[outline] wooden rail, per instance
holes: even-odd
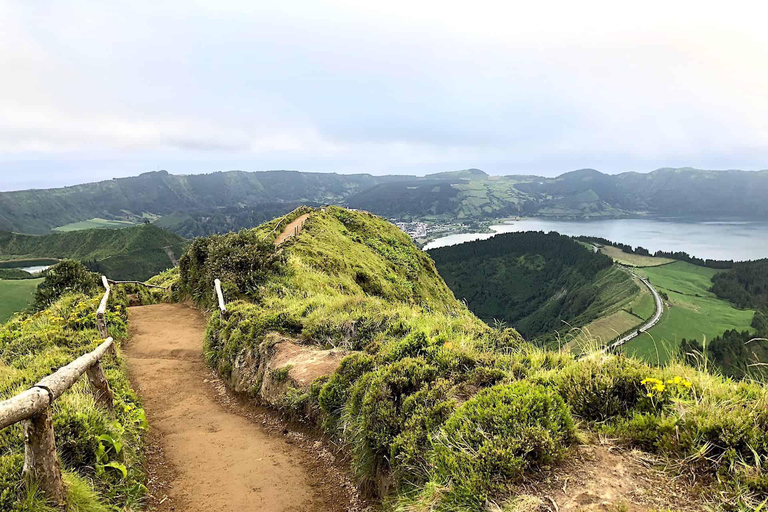
[[[117,281],[108,279],[108,284],[131,284],[143,286],[148,288],[152,288],[159,289],[168,291],[167,290],[170,288],[161,286],[148,284],[140,281]]]
[[[113,410],[113,394],[105,377],[100,361],[108,351],[115,353],[114,340],[108,336],[105,316],[111,288],[106,277],[102,276],[105,292],[97,311],[97,327],[102,338],[107,338],[96,349],[82,356],[43,379],[29,389],[7,400],[0,402],[0,430],[19,422],[24,422],[25,455],[23,473],[26,481],[35,483],[50,501],[59,506],[66,505],[66,491],[62,478],[60,463],[57,457],[51,407],[53,402],[76,383],[85,372],[91,385],[98,406],[109,410]]]
[[[227,315],[227,309],[225,304],[221,285],[221,281],[217,278],[214,282],[215,291],[217,296],[218,304],[219,309],[221,313],[221,316],[225,318]]]

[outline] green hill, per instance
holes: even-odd
[[[178,257],[187,243],[178,236],[152,225],[143,225],[119,230],[101,229],[75,231],[42,235],[26,235],[0,231],[0,260],[19,260],[33,258],[74,259],[85,262],[92,270],[102,272],[114,279],[135,279],[144,280],[173,265],[166,248]]]
[[[273,171],[254,173],[235,171],[198,175],[172,175],[164,171],[147,173],[133,177],[47,190],[29,190],[0,193],[0,230],[43,234],[54,228],[97,218],[112,220],[139,220],[146,214],[161,216],[173,213],[206,210],[213,211],[221,207],[244,206],[255,206],[263,203],[307,201],[321,203],[339,202],[357,190],[398,177],[374,177],[370,175],[342,175],[327,173],[303,173],[292,171]]]
[[[176,293],[189,295],[207,308],[213,305],[213,279],[223,280],[228,311],[224,318],[215,308],[208,326],[204,350],[208,363],[235,388],[321,428],[350,454],[352,468],[362,489],[386,498],[388,505],[397,510],[481,511],[496,502],[502,510],[544,476],[540,471],[570,457],[579,441],[605,436],[656,455],[672,470],[697,475],[696,481],[716,488],[713,497],[749,508],[767,498],[768,418],[765,407],[768,391],[758,383],[735,383],[674,362],[660,368],[620,355],[593,354],[578,360],[566,352],[543,350],[525,342],[515,330],[489,327],[457,300],[439,276],[430,257],[418,249],[405,234],[381,218],[362,212],[329,207],[322,209],[302,209],[251,230],[195,240],[181,261]],[[284,226],[304,213],[310,213],[300,233],[276,248],[273,243]]]
[[[488,219],[516,215],[568,218],[605,218],[644,214],[709,218],[736,217],[750,219],[768,219],[768,206],[763,199],[768,193],[768,171],[711,171],[683,168],[658,170],[648,173],[628,173],[609,175],[590,169],[569,172],[555,178],[516,175],[490,176],[477,169],[432,174],[425,176],[374,176],[366,174],[346,175],[289,171],[246,172],[234,171],[197,175],[171,175],[164,171],[148,173],[133,177],[47,190],[26,190],[0,193],[0,230],[41,234],[56,228],[72,229],[118,225],[167,216],[162,225],[185,236],[252,227],[263,219],[250,213],[264,212],[264,218],[284,211],[299,203],[336,204],[370,211],[390,218],[450,221]],[[212,223],[207,217],[217,217]]]
[[[571,238],[556,233],[522,232],[498,235],[486,240],[465,243],[429,251],[440,274],[457,297],[465,301],[473,312],[487,322],[502,321],[513,326],[528,339],[537,339],[541,342],[557,340],[562,342],[574,328],[579,328],[629,305],[642,292],[628,273],[614,267],[612,259],[604,254],[594,252]],[[634,323],[642,321],[639,316]]]

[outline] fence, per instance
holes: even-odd
[[[218,306],[221,313],[222,318],[226,318],[227,314],[227,309],[225,304],[221,285],[221,281],[217,278],[214,282],[215,291],[217,296],[218,302]]]
[[[104,342],[91,352],[82,356],[43,379],[26,391],[0,403],[0,430],[19,422],[24,422],[25,453],[23,474],[26,480],[35,482],[51,502],[61,505],[65,504],[66,492],[56,451],[51,406],[55,400],[72,387],[85,372],[90,383],[98,406],[109,410],[113,410],[113,395],[103,371],[100,361],[108,351],[116,355],[114,341],[108,335],[105,317],[111,290],[110,281],[102,275],[102,281],[105,291],[97,310],[97,328]]]

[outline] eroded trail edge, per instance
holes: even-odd
[[[134,387],[142,398],[150,426],[148,460],[149,486],[155,510],[214,511],[339,511],[356,508],[344,499],[344,493],[311,454],[299,447],[289,436],[271,433],[268,428],[223,403],[220,394],[224,391],[213,389],[211,375],[203,360],[202,348],[206,319],[195,309],[177,303],[130,308],[131,339],[125,350]]]

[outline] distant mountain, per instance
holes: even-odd
[[[336,203],[356,192],[393,179],[401,180],[409,177],[358,175],[342,175],[330,173],[313,173],[288,171],[246,172],[235,171],[196,175],[171,175],[163,170],[132,177],[56,189],[19,191],[0,193],[0,230],[34,233],[45,233],[58,226],[99,217],[107,219],[118,218],[138,218],[143,214],[164,215],[173,213],[216,209],[220,207],[253,206],[270,202],[299,202]]]
[[[9,260],[35,258],[75,259],[83,262],[92,270],[103,273],[113,279],[134,279],[143,280],[174,266],[173,259],[180,257],[186,245],[185,239],[153,225],[143,225],[119,230],[98,229],[39,235],[26,235],[0,231],[0,260]]]
[[[531,176],[490,176],[477,169],[432,174],[424,177],[355,175],[285,171],[248,172],[234,171],[200,175],[171,175],[164,171],[143,174],[139,176],[58,189],[20,191],[0,193],[0,230],[45,234],[56,227],[93,218],[135,220],[147,215],[166,218],[159,224],[187,236],[250,227],[280,211],[289,211],[297,204],[339,204],[402,220],[423,219],[458,221],[521,215],[561,218],[612,218],[639,214],[707,218],[737,217],[747,219],[768,219],[768,171],[711,171],[683,168],[658,170],[644,174],[632,172],[609,176],[591,168],[573,171],[554,178]]]

